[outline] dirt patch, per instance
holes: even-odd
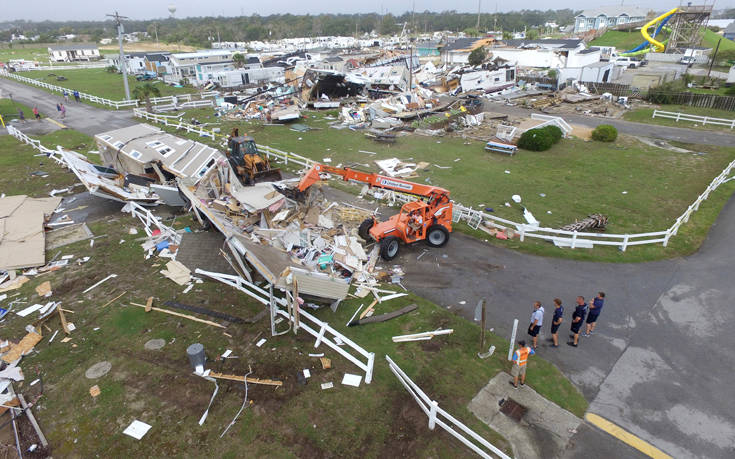
[[[421,347],[423,351],[430,352],[437,352],[441,350],[442,346],[441,342],[435,338],[433,338],[433,339],[421,342]]]

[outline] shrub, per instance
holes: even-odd
[[[553,139],[549,132],[543,129],[532,129],[523,133],[519,139],[518,146],[523,149],[533,151],[544,151],[550,149],[554,142]]]
[[[558,143],[561,139],[563,137],[563,133],[562,131],[558,126],[554,125],[548,125],[542,128],[542,129],[548,133],[552,138],[554,144]]]
[[[616,139],[618,134],[617,130],[614,126],[605,124],[601,124],[594,129],[591,136],[593,140],[604,142],[612,142]]]

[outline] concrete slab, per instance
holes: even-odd
[[[144,346],[145,350],[159,350],[161,349],[165,346],[166,342],[164,339],[157,338],[159,339],[152,339],[146,342]]]
[[[101,377],[105,375],[110,371],[112,366],[110,362],[106,361],[102,361],[94,365],[85,371],[85,377],[88,379],[96,379]]]
[[[528,458],[557,457],[563,452],[570,439],[582,422],[581,419],[544,398],[527,385],[515,389],[508,383],[513,380],[507,373],[501,372],[496,375],[472,400],[468,406],[469,410],[485,423],[510,441],[515,457]],[[501,412],[499,402],[510,398],[528,409],[519,423]]]

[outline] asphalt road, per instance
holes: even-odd
[[[612,264],[573,261],[527,255],[500,248],[455,232],[446,248],[430,250],[418,260],[425,247],[420,245],[405,248],[397,260],[407,273],[404,284],[413,291],[472,320],[476,302],[483,297],[488,299],[488,328],[509,337],[513,319],[518,318],[520,336],[524,336],[533,300],[542,300],[550,314],[552,299],[560,296],[567,308],[560,335],[564,342],[574,298],[579,294],[589,298],[601,289],[609,295],[594,336],[582,339],[578,349],[563,345],[556,349],[548,346],[548,315],[541,335],[539,355],[557,365],[591,402],[589,411],[614,422],[675,457],[729,458],[735,456],[735,392],[731,384],[735,338],[730,329],[735,319],[735,310],[730,305],[735,298],[734,251],[731,234],[735,225],[735,198],[730,198],[699,252],[689,258],[641,264]],[[572,439],[565,451],[552,454],[567,457],[640,457],[638,453],[586,425]],[[126,112],[107,111],[80,104],[69,109],[69,126],[91,134],[135,123]],[[623,132],[674,140],[685,138],[690,142],[735,144],[735,136],[616,121]],[[0,88],[12,91],[16,99],[47,112],[53,112],[59,96],[51,96],[37,89],[0,79]],[[591,126],[604,120],[574,116],[567,121]],[[490,111],[519,110],[515,107],[492,105]],[[105,213],[116,207],[105,204]]]
[[[67,110],[66,117],[62,120],[56,108],[56,104],[65,102],[62,95],[48,93],[38,88],[32,87],[16,81],[0,77],[0,89],[5,97],[10,92],[12,99],[32,108],[36,105],[43,116],[50,117],[67,126],[91,136],[107,131],[126,127],[138,123],[132,116],[132,110],[106,110],[93,107],[84,103],[76,103],[70,95],[70,101],[66,106]],[[25,113],[25,118],[32,121],[33,113]]]
[[[735,146],[735,135],[722,132],[663,126],[651,124],[637,123],[623,120],[575,114],[554,115],[560,116],[569,123],[593,128],[600,124],[609,124],[615,126],[619,132],[635,136],[663,139],[670,141],[676,141],[693,144],[701,144],[721,146]],[[484,105],[484,109],[491,112],[528,117],[532,113],[541,113],[540,111],[514,106],[510,106],[500,103],[486,101]]]
[[[557,365],[591,402],[589,411],[614,422],[675,457],[702,457],[723,458],[735,456],[735,392],[731,384],[735,338],[729,327],[734,321],[735,278],[732,262],[735,258],[735,247],[731,236],[735,223],[735,198],[731,198],[700,251],[689,258],[639,264],[592,263],[539,257],[513,252],[455,232],[446,248],[430,250],[418,260],[425,246],[406,247],[397,261],[407,273],[404,284],[407,288],[473,321],[475,304],[484,296],[488,301],[488,327],[503,336],[510,336],[513,319],[519,319],[519,337],[525,337],[533,302],[539,299],[546,307],[547,314],[540,339],[539,355]],[[606,292],[607,299],[595,333],[590,338],[582,337],[578,349],[566,345],[573,304],[577,294],[590,298],[601,290]],[[552,299],[560,297],[566,307],[565,321],[560,331],[560,348],[551,348],[547,342]],[[578,457],[598,447],[593,435],[581,435],[570,444],[567,457]]]

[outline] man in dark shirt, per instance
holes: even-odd
[[[551,324],[552,347],[558,347],[558,330],[563,320],[563,310],[562,302],[559,298],[555,298],[554,301],[555,308],[552,319]]]
[[[589,337],[592,333],[594,331],[599,314],[600,314],[604,304],[605,292],[598,292],[598,295],[593,300],[590,304],[589,308],[589,312],[586,323],[586,331],[584,335],[585,337]]]
[[[573,341],[569,341],[567,344],[574,347],[578,347],[578,342],[580,330],[584,320],[587,310],[587,306],[585,300],[583,296],[578,296],[576,300],[576,306],[572,316],[571,331],[573,334]]]

